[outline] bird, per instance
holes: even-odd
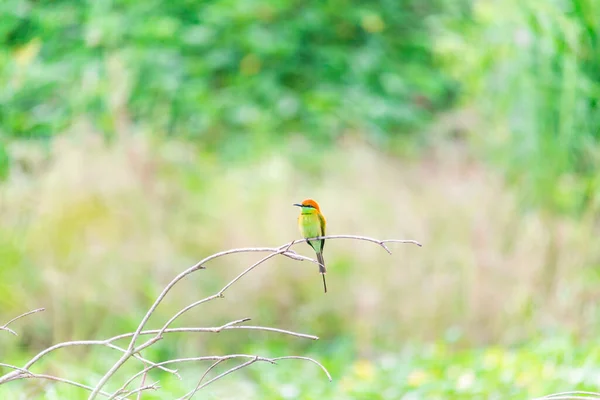
[[[326,220],[320,210],[319,204],[314,199],[305,199],[299,204],[297,203],[293,205],[301,208],[301,212],[298,218],[298,225],[302,236],[307,239],[323,236],[325,236],[326,228]],[[318,262],[319,262],[319,271],[322,275],[324,290],[327,294],[327,287],[325,278],[326,270],[323,255],[323,251],[325,240],[321,239],[319,240],[307,240],[307,243],[315,250]]]

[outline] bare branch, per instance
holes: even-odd
[[[51,352],[61,348],[76,346],[103,345],[121,352],[126,352],[126,350],[122,348],[112,344],[108,341],[98,340],[88,340],[86,341],[77,341],[65,342],[57,344],[46,349],[41,352],[29,361],[23,368],[27,370],[44,356]],[[154,363],[141,357],[137,355],[131,355],[143,362],[154,365]],[[163,369],[167,372],[174,374],[180,378],[176,371],[167,369]],[[2,380],[0,376],[0,383],[2,383]]]
[[[122,398],[126,398],[134,394],[138,393],[138,397],[143,391],[151,390],[155,390],[155,391],[160,389],[160,386],[158,386],[158,382],[156,382],[150,385],[138,387],[138,388],[126,393]]]
[[[194,390],[185,395],[182,399],[191,398],[197,391],[219,379],[235,371],[258,361],[274,364],[279,360],[294,359],[309,361],[319,366],[324,372],[331,383],[332,377],[326,368],[319,362],[309,357],[293,356],[288,356],[273,358],[260,357],[255,355],[237,354],[223,356],[208,356],[168,360],[160,363],[154,366],[149,366],[131,377],[124,385],[109,398],[109,400],[114,398],[118,395],[123,392],[128,385],[140,376],[145,374],[156,367],[174,363],[192,362],[199,361],[213,360],[217,362],[212,364],[202,376],[198,384]],[[220,363],[234,358],[250,358],[251,360],[232,368],[217,376],[202,385],[202,381],[207,374]]]
[[[578,395],[566,395],[562,396],[559,396],[545,397],[539,399],[548,400],[599,400],[600,396],[593,397]]]
[[[600,400],[600,393],[595,392],[583,391],[568,391],[564,392],[556,393],[537,398],[532,400],[579,400],[583,399],[586,400]],[[589,396],[596,396],[594,397],[587,397]]]
[[[7,331],[15,336],[18,336],[16,332],[8,327],[8,325],[17,320],[26,316],[43,311],[46,309],[44,308],[39,308],[22,314],[12,319],[0,327],[0,330],[4,330]]]
[[[7,377],[5,381],[6,382],[14,381],[15,380],[24,378],[23,374],[24,375],[29,375],[32,373],[24,369],[13,365],[2,363],[0,363],[0,367],[8,368],[13,370],[13,371],[5,375],[3,375]]]
[[[280,254],[285,256],[294,260],[301,261],[308,261],[316,264],[319,265],[318,261],[312,258],[300,255],[290,250]]]
[[[8,332],[15,336],[18,336],[18,334],[13,330],[9,328],[5,327],[0,327],[0,330],[3,330]]]
[[[332,381],[332,378],[330,374],[326,368],[320,363],[314,359],[308,357],[296,356],[282,356],[284,357],[279,357],[271,359],[274,361],[290,359],[296,359],[309,361],[319,366],[324,372],[327,376],[330,382]]]
[[[246,326],[230,326],[225,329],[242,329],[257,330],[274,332],[293,336],[315,340],[319,340],[319,337],[312,335],[304,334],[276,328],[265,327],[259,326],[250,326],[244,325]]]
[[[211,379],[205,383],[197,387],[197,391],[222,378],[227,375],[236,371],[252,364],[259,360],[259,356],[255,356],[253,359],[246,362],[230,369],[222,373]]]
[[[204,373],[200,378],[196,387],[191,391],[187,393],[187,394],[177,400],[183,400],[190,399],[198,392],[200,387],[203,380],[208,374],[211,370],[215,368],[221,363],[225,361],[224,359],[221,359],[212,364]]]
[[[145,322],[143,321],[138,327],[131,340],[129,349],[113,366],[102,378],[96,387],[98,389],[102,388],[108,380],[126,361],[131,355],[142,350],[150,346],[162,338],[163,333],[174,320],[192,307],[223,296],[223,292],[239,279],[256,267],[271,258],[286,251],[282,249],[272,249],[274,252],[263,258],[237,276],[216,294],[199,301],[185,308],[179,312],[166,323],[158,334],[153,338],[141,345],[132,349],[131,346],[139,336]],[[197,270],[198,266],[203,265],[203,261],[190,268],[179,275],[165,288],[157,300],[153,305],[151,310],[155,309],[171,287],[184,277]],[[96,393],[92,393],[88,400],[93,400]],[[232,253],[227,252],[217,253],[218,254],[224,255]],[[210,257],[204,260],[209,261]],[[249,249],[241,249],[246,251]]]
[[[220,356],[206,356],[186,358],[174,359],[161,362],[155,365],[149,366],[140,371],[131,377],[124,383],[120,389],[113,393],[109,400],[124,392],[124,391],[128,385],[140,376],[157,367],[175,363],[181,363],[212,360],[212,361],[225,360],[236,358],[251,358],[258,357],[259,361],[264,361],[274,363],[271,359],[256,356],[252,355],[238,354],[232,354],[234,355]]]
[[[166,330],[162,333],[217,333],[223,330],[240,329],[265,331],[277,333],[314,340],[319,340],[317,336],[280,329],[268,327],[256,326],[235,326],[236,324],[246,322],[251,318],[244,318],[244,319],[233,321],[218,327],[194,327],[172,328]],[[134,336],[134,333],[127,333],[104,340],[75,341],[59,343],[44,350],[35,356],[25,365],[24,369],[8,365],[0,364],[2,366],[29,372],[28,369],[49,353],[62,348],[74,346],[99,345],[106,346],[125,353],[126,349],[113,345],[112,342]],[[159,334],[160,330],[149,330],[141,332],[141,335]],[[132,356],[143,362],[149,363],[149,365],[157,365],[152,362],[143,358],[136,354]],[[159,366],[159,368],[175,375],[181,379],[177,371]],[[4,376],[0,376],[0,384],[8,381]],[[10,380],[19,379],[13,375]]]
[[[0,376],[0,385],[14,380],[21,379],[22,377],[22,372],[19,372],[23,369],[17,369],[19,370],[14,370],[2,376]],[[8,365],[9,364],[4,364],[4,366],[14,369],[13,367]]]
[[[28,373],[30,372],[24,369],[13,365],[2,363],[0,363],[0,367],[3,367],[11,369],[20,371],[24,373]]]
[[[150,317],[174,285],[186,276],[199,269],[204,269],[204,264],[212,260],[229,254],[253,252],[275,252],[279,249],[269,248],[241,248],[239,249],[233,249],[217,253],[207,257],[181,273],[170,282],[161,293],[150,308],[140,323],[134,335],[131,340],[128,350],[130,351],[134,349],[137,338]]]
[[[142,379],[139,388],[143,388],[145,385],[146,380],[147,376],[147,373],[144,373],[142,377]],[[142,395],[142,390],[138,391],[138,392],[135,400],[140,400]],[[147,367],[146,363],[145,366],[146,367]]]
[[[222,297],[224,292],[235,283],[248,273],[269,259],[277,255],[284,253],[286,251],[281,249],[263,258],[249,267],[237,276],[222,288],[217,294],[220,297]]]
[[[270,259],[281,255],[297,261],[308,261],[319,265],[317,260],[300,255],[290,249],[296,244],[304,242],[307,239],[297,239],[278,247],[266,247],[233,249],[217,253],[205,258],[179,274],[165,287],[148,310],[134,332],[123,334],[104,340],[71,341],[57,344],[37,354],[22,369],[5,363],[0,365],[14,370],[0,377],[0,384],[17,379],[37,377],[73,384],[91,391],[89,399],[93,400],[99,394],[113,398],[123,398],[120,394],[124,393],[129,385],[138,377],[143,376],[139,387],[126,393],[125,397],[137,394],[138,399],[143,391],[159,389],[157,384],[145,385],[148,372],[155,368],[159,368],[174,374],[180,378],[176,370],[167,369],[165,365],[184,362],[210,360],[215,361],[201,377],[195,389],[184,397],[191,398],[198,390],[227,375],[257,361],[274,363],[278,360],[291,359],[307,360],[319,366],[331,382],[331,376],[324,366],[312,358],[296,356],[283,357],[272,359],[251,355],[210,356],[171,360],[154,363],[139,355],[142,350],[161,340],[166,333],[187,332],[208,332],[217,333],[225,330],[236,329],[260,330],[316,340],[316,336],[293,332],[276,328],[239,325],[250,320],[249,318],[232,321],[217,327],[169,328],[183,314],[200,305],[222,297],[227,290],[253,270]],[[206,263],[217,258],[236,253],[252,253],[255,252],[269,253],[233,278],[217,293],[197,301],[183,308],[170,318],[159,330],[143,330],[153,314],[172,288],[180,281],[197,270],[204,269]],[[94,388],[59,378],[35,374],[28,369],[46,355],[60,348],[81,345],[101,345],[120,351],[122,355],[104,375]],[[121,388],[111,395],[102,390],[108,381],[131,356],[146,364],[143,370],[137,373],[125,382]],[[391,255],[391,252],[385,243],[409,243],[421,246],[419,242],[411,240],[380,240],[368,237],[352,235],[328,235],[307,240],[336,239],[351,239],[371,242],[379,245]],[[250,358],[247,361],[234,367],[203,383],[208,373],[221,363],[231,358]],[[8,325],[18,319],[44,309],[39,309],[21,315],[13,319],[0,328],[16,335]],[[117,346],[112,343],[122,339],[130,339],[127,349]],[[142,336],[151,335],[153,336],[138,346],[137,339]]]
[[[93,387],[89,386],[73,381],[49,375],[41,374],[35,374],[31,373],[23,378],[43,379],[54,381],[68,384],[77,387],[90,391],[92,391],[95,389]],[[102,390],[99,394],[100,394],[106,397],[110,396],[110,394]]]
[[[276,248],[242,248],[240,249],[234,249],[221,252],[212,255],[202,260],[178,275],[166,286],[150,308],[140,323],[131,340],[127,351],[102,378],[98,383],[94,392],[90,395],[89,400],[93,400],[97,394],[97,391],[101,389],[115,372],[122,366],[131,355],[151,345],[162,338],[160,334],[136,348],[135,345],[136,341],[147,322],[158,306],[175,284],[188,275],[204,267],[204,264],[211,260],[227,255],[236,253],[259,252],[273,252],[278,255],[280,250]],[[209,298],[199,301],[196,305],[209,301],[219,296],[210,296]],[[172,323],[174,320],[173,318],[160,330],[163,332],[168,328],[168,324]],[[186,311],[190,309],[186,307]]]
[[[102,378],[98,383],[96,387],[96,391],[90,395],[89,400],[93,400],[96,397],[97,393],[116,372],[127,360],[131,355],[144,349],[150,346],[162,338],[163,333],[170,325],[177,318],[185,312],[198,305],[223,296],[224,292],[235,283],[248,273],[269,259],[277,255],[284,254],[291,258],[299,256],[289,250],[295,244],[305,241],[305,239],[293,241],[277,248],[246,248],[229,250],[217,253],[202,260],[178,275],[168,284],[155,301],[146,314],[136,330],[131,340],[127,351]],[[246,252],[271,252],[271,253],[249,267],[224,286],[217,294],[198,301],[180,311],[166,323],[158,334],[141,345],[136,348],[135,344],[145,325],[158,306],[175,284],[188,275],[203,267],[205,263],[216,258],[235,253],[244,253]],[[398,240],[394,239],[386,240],[379,240],[368,237],[352,235],[332,235],[309,239],[309,240],[332,239],[343,239],[341,238],[360,240],[372,242],[380,245],[390,254],[392,253],[385,244],[390,242],[411,243],[421,246],[421,244],[412,240]]]
[[[193,327],[171,328],[167,329],[162,333],[217,333],[223,330],[241,329],[256,330],[279,333],[314,340],[319,340],[317,336],[294,332],[286,330],[268,327],[243,325],[239,326],[232,326],[232,322],[239,322],[237,321],[233,321],[220,327]],[[128,333],[116,336],[107,340],[107,342],[112,342],[116,340],[127,338],[133,336],[134,333]],[[160,332],[162,330],[157,329],[155,330],[148,330],[140,332],[140,335],[148,335],[152,334],[154,335]],[[249,318],[244,320],[250,320]]]
[[[287,244],[280,247],[286,248],[286,250],[290,249],[295,244],[304,242],[307,240],[309,241],[327,239],[352,239],[366,241],[378,244],[389,254],[393,254],[385,244],[388,243],[403,243],[414,244],[422,248],[422,244],[414,240],[410,240],[392,239],[381,240],[363,236],[351,235],[327,235],[318,237],[306,239],[301,239],[295,240]]]
[[[44,350],[31,359],[22,369],[29,372],[28,370],[43,357],[49,353],[61,348],[76,346],[103,345],[121,352],[126,352],[126,350],[118,346],[111,344],[110,340],[106,341],[98,340],[89,340],[87,341],[75,341],[59,343]],[[16,377],[13,373],[0,376],[0,384],[16,379],[22,378],[24,377]],[[139,356],[136,353],[133,357],[141,361],[155,366],[156,364]],[[173,374],[181,379],[177,371],[162,367],[160,367],[163,371]]]

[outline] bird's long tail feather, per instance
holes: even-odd
[[[317,252],[316,255],[317,255],[317,259],[320,264],[319,267],[319,271],[322,275],[323,282],[324,288],[324,292],[327,293],[327,289],[325,277],[326,271],[324,260],[322,253],[323,252]]]

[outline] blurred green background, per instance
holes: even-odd
[[[3,0],[0,9],[0,323],[30,309],[46,307],[46,311],[14,323],[19,338],[0,331],[0,362],[23,365],[33,354],[58,341],[105,338],[134,330],[153,300],[174,276],[210,253],[236,247],[277,246],[298,237],[294,203],[311,196],[320,202],[331,233],[415,239],[425,246],[392,245],[392,257],[374,244],[331,239],[326,248],[329,292],[324,296],[316,266],[276,257],[231,288],[226,297],[204,305],[183,316],[176,326],[215,326],[249,316],[253,323],[319,335],[317,342],[269,333],[236,330],[213,334],[173,334],[143,354],[152,360],[243,352],[265,356],[306,355],[320,360],[334,375],[331,384],[315,365],[289,360],[276,365],[255,364],[210,386],[197,397],[227,399],[452,399],[526,399],[567,390],[600,391],[600,248],[598,244],[600,205],[600,3],[596,0],[497,1],[487,0],[259,1]],[[212,294],[260,256],[236,255],[215,261],[174,288],[148,325],[158,328],[181,307]],[[32,369],[94,385],[119,355],[108,349],[80,348],[55,352]],[[60,384],[27,380],[0,386],[1,398],[30,399],[87,398],[86,392]],[[187,392],[209,364],[182,365],[183,383],[159,371],[149,376],[164,388],[143,398],[174,398]],[[115,390],[126,375],[140,366],[131,361],[108,388]],[[311,256],[310,247],[301,244],[296,251]]]

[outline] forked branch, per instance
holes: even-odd
[[[0,330],[4,330],[7,331],[15,336],[18,336],[16,332],[8,327],[11,323],[19,319],[32,314],[44,311],[46,309],[42,308],[38,308],[38,309],[33,310],[22,314],[10,320],[2,326],[0,326]]]
[[[195,361],[214,361],[200,378],[196,387],[181,399],[189,399],[199,390],[227,375],[256,362],[268,362],[274,364],[279,360],[294,359],[309,361],[320,367],[331,381],[331,376],[324,366],[312,358],[296,356],[273,358],[261,357],[254,355],[209,356],[153,362],[140,356],[140,352],[162,339],[165,334],[178,332],[199,333],[207,332],[216,333],[227,330],[242,329],[266,331],[314,340],[319,340],[316,336],[269,327],[242,325],[251,318],[238,319],[217,327],[201,327],[171,328],[171,326],[181,315],[202,304],[224,297],[224,293],[232,286],[252,271],[270,259],[280,255],[298,261],[307,261],[318,264],[317,260],[297,254],[292,248],[296,244],[305,242],[307,239],[298,239],[277,247],[242,248],[228,250],[214,254],[200,261],[179,274],[164,288],[142,319],[134,332],[122,334],[104,340],[76,341],[60,343],[50,347],[36,355],[21,368],[7,364],[0,364],[0,367],[12,368],[12,371],[0,377],[0,385],[15,379],[33,378],[48,379],[73,385],[91,391],[89,399],[93,400],[99,395],[119,399],[128,398],[134,394],[139,398],[143,391],[159,389],[158,383],[145,386],[145,380],[149,372],[157,367],[179,377],[176,370],[168,369],[166,365]],[[158,329],[144,330],[148,321],[173,287],[180,281],[196,271],[205,268],[205,264],[217,258],[238,253],[255,253],[267,254],[236,276],[215,294],[194,302],[178,311]],[[64,379],[33,373],[29,369],[46,355],[62,348],[83,345],[101,345],[120,351],[122,355],[100,380],[94,388]],[[126,361],[134,357],[144,363],[145,367],[124,382],[118,390],[110,394],[102,389]],[[390,254],[392,253],[385,243],[408,243],[422,246],[414,240],[400,240],[396,239],[380,240],[368,237],[352,235],[329,235],[308,240],[333,239],[347,239],[365,241],[377,244]],[[221,363],[235,358],[244,358],[247,360],[203,383],[208,373]],[[44,310],[38,309],[21,315],[11,320],[0,328],[16,335],[7,325],[27,315]],[[130,339],[126,349],[113,343],[123,339]],[[139,377],[143,377],[137,388],[127,389]],[[142,336],[152,336],[138,346],[137,341]]]

